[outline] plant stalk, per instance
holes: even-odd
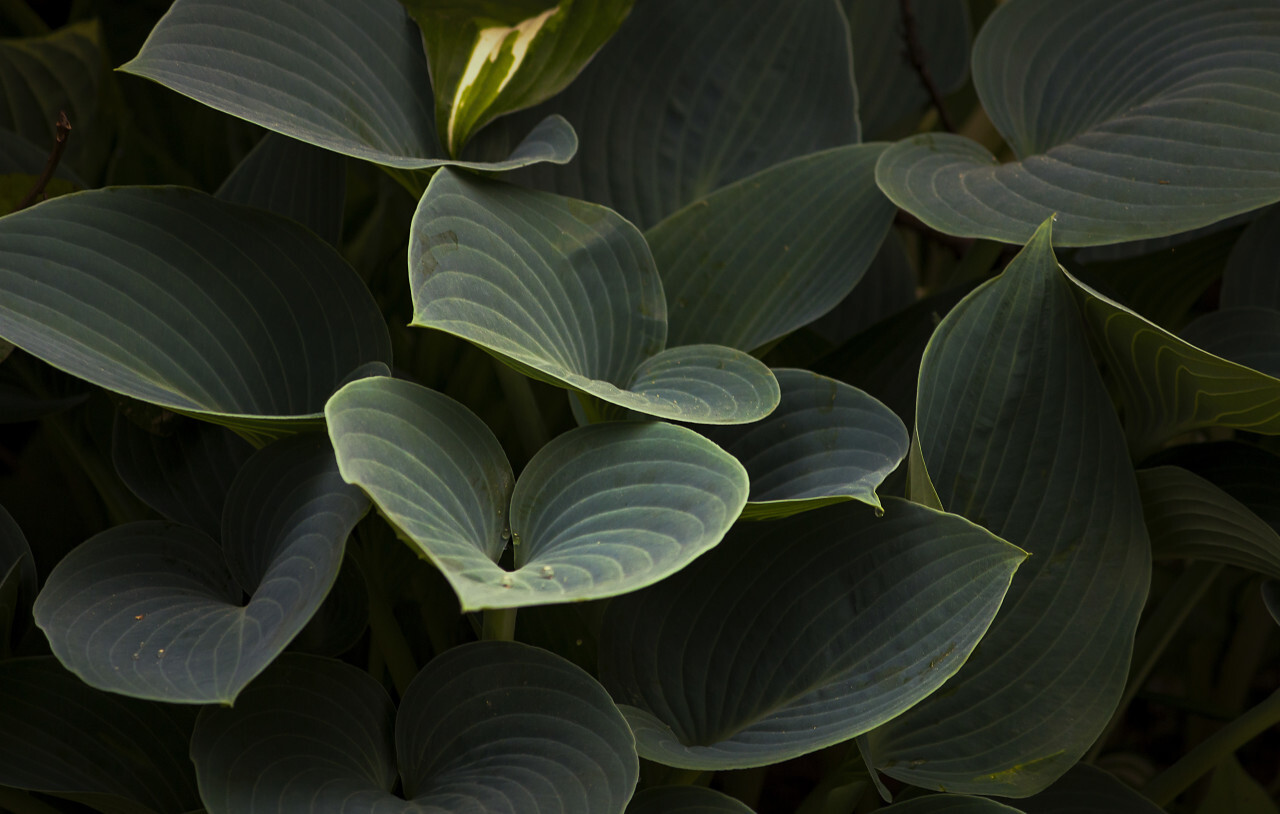
[[[48,183],[53,178],[66,147],[67,140],[72,129],[71,125],[65,111],[60,111],[58,120],[55,125],[55,142],[41,174],[32,187],[18,203],[13,211],[20,211],[38,202]]]
[[[488,609],[483,612],[483,622],[482,639],[488,641],[514,641],[517,609],[513,608],[502,608],[500,609]]]

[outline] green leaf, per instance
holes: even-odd
[[[6,509],[0,505],[0,659],[9,657],[11,644],[29,622],[29,611],[38,590],[38,577],[32,552],[23,532]]]
[[[1246,228],[1237,241],[1230,254],[1223,274],[1220,300],[1223,307],[1247,306],[1262,307],[1280,310],[1280,278],[1275,273],[1275,258],[1280,249],[1280,207],[1271,207]]]
[[[1109,773],[1083,763],[1072,768],[1048,788],[1031,797],[1016,801],[1017,805],[1027,814],[1161,814],[1162,809],[1138,792]],[[1222,812],[1234,810],[1225,807]]]
[[[308,623],[289,644],[289,650],[327,657],[337,657],[351,649],[361,638],[369,624],[369,605],[370,599],[365,577],[356,559],[349,552],[345,557],[332,588]]]
[[[876,179],[890,199],[929,225],[950,234],[1021,243],[1049,216],[1058,213],[1053,237],[1059,246],[1097,245],[1184,232],[1280,200],[1280,113],[1273,100],[1280,91],[1280,11],[1268,0],[1081,0],[1067,9],[1052,0],[1020,0],[999,5],[973,43],[973,79],[984,108],[1018,159],[1002,165],[982,146],[959,135],[929,132],[898,143],[882,154]]]
[[[0,660],[0,733],[0,785],[43,792],[87,803],[102,811],[156,814],[191,811],[200,807],[194,772],[185,754],[197,711],[186,707],[137,700],[92,689],[64,669],[53,656]]]
[[[636,228],[605,207],[444,170],[435,174],[414,215],[408,257],[416,325],[445,331],[470,341],[527,374],[647,415],[703,423],[746,423],[766,416],[778,403],[777,383],[764,365],[742,352],[715,346],[674,347],[665,353],[667,308],[660,279],[643,237]]]
[[[738,800],[705,787],[683,785],[650,787],[638,792],[627,806],[625,814],[753,814],[752,809]]]
[[[669,216],[646,233],[668,300],[668,341],[677,344],[710,342],[750,351],[808,324],[836,306],[862,278],[889,230],[895,209],[874,184],[874,164],[885,145],[875,144],[837,148],[787,161],[723,188]]]
[[[59,660],[91,686],[130,696],[180,703],[229,703],[278,655],[314,614],[337,577],[347,536],[369,506],[364,496],[343,482],[325,437],[313,434],[282,440],[258,452],[241,470],[227,495],[221,547],[203,532],[165,522],[143,521],[105,530],[71,552],[54,568],[35,604],[35,617]]]
[[[1200,317],[1185,327],[1180,333],[1181,339],[1205,352],[1253,370],[1274,380],[1280,377],[1280,310],[1264,307],[1237,306],[1223,308]]]
[[[429,77],[419,31],[396,0],[365,0],[356,4],[339,0],[315,0],[303,8],[284,0],[177,0],[156,26],[137,56],[120,69],[152,80],[221,111],[318,147],[398,169],[420,169],[456,163],[443,154],[436,139]],[[559,118],[540,122],[506,160],[471,164],[489,170],[508,169],[539,161],[569,161],[577,147],[576,138],[568,124]]]
[[[61,197],[0,219],[0,335],[52,365],[114,392],[223,424],[249,435],[286,433],[296,425],[318,424],[324,401],[350,371],[368,362],[390,360],[390,343],[381,313],[359,277],[331,247],[291,221],[185,189],[140,187],[99,190]]]
[[[1264,604],[1272,617],[1280,625],[1280,581],[1274,580],[1266,580],[1261,587],[1261,591]]]
[[[1153,555],[1157,558],[1185,558],[1206,560],[1239,566],[1272,577],[1280,577],[1280,534],[1260,519],[1243,504],[1207,480],[1187,470],[1172,466],[1162,466],[1137,472],[1147,527],[1151,537]]]
[[[1136,627],[1150,580],[1151,557],[1137,487],[1105,386],[1096,370],[1070,285],[1051,252],[1048,222],[999,277],[981,286],[951,310],[931,338],[921,366],[916,421],[921,456],[943,508],[969,518],[1032,554],[1011,585],[1005,605],[975,655],[945,689],[869,736],[876,769],[919,787],[1022,797],[1047,787],[1079,759],[1108,722],[1123,691]]]
[[[1278,814],[1280,810],[1271,794],[1255,779],[1246,772],[1235,757],[1231,756],[1214,771],[1208,790],[1196,810],[1197,814],[1217,814],[1222,811],[1234,814]],[[1152,806],[1153,813],[1160,810]]]
[[[397,713],[382,687],[365,672],[335,661],[295,655],[285,655],[244,693],[233,709],[208,708],[200,715],[190,749],[208,814],[344,811],[350,814],[437,811],[516,811],[529,814],[560,814],[564,812],[621,813],[637,782],[638,764],[626,724],[601,687],[586,672],[545,651],[512,642],[479,642],[451,649],[429,662],[409,686]],[[398,764],[405,800],[392,794]]]
[[[473,134],[495,117],[542,102],[567,86],[626,18],[634,0],[560,0],[489,0],[480,4],[446,0],[404,0],[404,4],[421,26],[436,97],[435,116],[440,141],[455,158]]]
[[[748,488],[746,473],[733,457],[690,430],[661,423],[619,422],[582,427],[557,437],[534,456],[513,488],[511,470],[499,444],[482,421],[450,398],[413,384],[383,377],[353,382],[334,395],[327,409],[330,433],[344,479],[365,489],[391,523],[447,577],[465,610],[523,606],[608,597],[644,587],[678,570],[719,542],[742,509]],[[514,551],[514,571],[497,564],[510,538]]]
[[[600,642],[600,676],[633,727],[640,756],[671,766],[705,770],[765,766],[846,740],[897,716],[933,692],[960,667],[985,632],[1024,553],[965,520],[898,500],[889,500],[884,518],[859,503],[842,503],[767,524],[740,524],[723,544],[682,571],[647,590],[613,599],[607,610]]]
[[[215,195],[222,200],[263,209],[290,218],[306,227],[334,247],[339,246],[346,189],[346,162],[341,155],[278,134],[268,133],[223,183]]]
[[[749,474],[751,490],[743,517],[747,519],[776,518],[846,500],[855,499],[879,509],[881,504],[875,490],[902,461],[910,444],[906,428],[892,411],[862,391],[838,381],[803,370],[775,369],[782,393],[780,406],[764,420],[751,425],[703,429],[702,433],[741,461]]]
[[[934,794],[900,802],[882,809],[887,814],[1022,814],[1021,810],[998,802],[981,797],[955,794]]]
[[[539,188],[606,205],[643,229],[721,187],[787,159],[859,141],[847,26],[836,4],[827,0],[724,0],[696,4],[683,0],[648,0],[638,3],[624,24],[571,86],[544,104],[495,122],[478,140],[497,127],[518,133],[546,115],[560,113],[572,123],[588,152],[563,167],[537,166],[520,172],[520,176]]]

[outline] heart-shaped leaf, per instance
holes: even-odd
[[[861,279],[886,237],[895,209],[874,184],[874,165],[885,144],[844,146],[787,161],[721,189],[669,216],[646,233],[668,302],[668,341],[675,344],[718,343],[749,352],[810,322],[835,307]]]
[[[752,486],[743,517],[747,519],[776,518],[846,500],[858,500],[878,508],[881,504],[875,490],[904,459],[910,442],[902,421],[887,407],[861,391],[841,382],[803,370],[775,369],[781,389],[781,404],[771,415],[757,423],[739,427],[706,428],[701,432],[744,464]]]
[[[936,794],[916,798],[891,805],[882,810],[887,814],[1023,814],[1020,810],[987,798],[955,794]]]
[[[110,528],[73,550],[54,568],[35,604],[35,617],[60,661],[90,685],[120,694],[179,703],[230,703],[285,647],[315,613],[338,575],[347,536],[369,506],[363,495],[343,482],[326,438],[311,434],[282,440],[254,454],[237,476],[226,499],[221,548],[203,532],[165,522],[144,521]]]
[[[639,755],[667,765],[707,770],[768,765],[852,738],[902,713],[935,690],[960,667],[985,632],[1024,553],[965,520],[899,500],[889,500],[884,518],[858,502],[838,504],[771,523],[738,525],[723,544],[676,575],[644,591],[616,598],[608,606],[600,641],[600,676],[635,730]]]
[[[419,169],[454,163],[443,154],[436,139],[429,76],[419,30],[397,0],[316,0],[303,7],[287,0],[177,0],[154,28],[139,54],[120,69],[155,81],[218,110],[325,149],[401,169]],[[539,161],[569,161],[577,147],[576,137],[568,123],[559,118],[543,121],[505,161],[473,163],[473,167],[499,171]]]
[[[68,672],[52,656],[0,660],[0,751],[0,785],[38,791],[86,803],[97,810],[133,814],[165,814],[190,811],[200,808],[195,775],[186,754],[197,712],[193,708],[137,700],[92,689]]]
[[[1160,814],[1162,809],[1128,785],[1107,772],[1083,763],[1072,768],[1048,788],[1031,797],[1018,800],[1016,805],[1027,814]]]
[[[539,0],[490,0],[482,4],[442,3],[437,0],[405,0],[404,4],[421,26],[436,97],[435,113],[440,141],[452,156],[458,156],[473,133],[498,116],[542,102],[568,85],[624,20],[634,0],[611,0],[543,2]]]
[[[92,191],[62,197],[0,219],[0,335],[48,363],[105,388],[147,402],[228,425],[249,436],[283,434],[299,424],[318,424],[324,401],[351,370],[371,361],[390,362],[390,342],[383,318],[365,285],[336,251],[294,222],[186,189],[137,187]]]
[[[29,622],[28,614],[38,589],[38,578],[33,555],[23,532],[4,507],[0,505],[0,659],[9,657],[11,642]]]
[[[462,337],[536,377],[634,411],[665,418],[702,423],[746,423],[766,416],[778,403],[777,383],[764,365],[743,352],[716,346],[665,348],[667,308],[660,279],[646,243],[636,228],[604,207],[443,169],[435,174],[415,213],[410,240],[409,261],[415,325],[438,329]]]
[[[496,439],[480,419],[447,397],[408,382],[372,377],[348,385],[334,395],[327,408],[329,430],[344,479],[363,488],[397,529],[442,571],[458,595],[463,610],[534,605],[611,596],[641,588],[674,573],[719,542],[746,503],[747,472],[729,455],[693,431],[663,423],[619,422],[582,427],[555,438],[532,458],[513,489],[510,466]],[[509,537],[515,550],[513,572],[497,565]]]
[[[752,809],[736,799],[702,786],[671,786],[651,787],[638,792],[626,807],[626,814],[753,814]]]
[[[1151,557],[1137,486],[1108,393],[1096,368],[1070,285],[1051,250],[1048,221],[999,277],[981,286],[950,311],[931,338],[921,367],[916,414],[917,435],[923,463],[941,504],[1032,553],[1013,581],[1006,603],[977,652],[946,689],[869,735],[874,767],[888,775],[921,787],[959,792],[1025,796],[1047,787],[1077,761],[1109,721],[1124,687],[1136,628],[1150,579]]]
[[[973,79],[984,108],[1018,159],[1002,165],[984,147],[959,135],[924,133],[894,145],[881,156],[876,179],[891,200],[933,227],[951,234],[1022,243],[1055,212],[1054,241],[1063,246],[1104,244],[1184,232],[1280,200],[1280,116],[1273,98],[1280,92],[1280,9],[1267,0],[1081,0],[1066,8],[1053,0],[1019,0],[1002,4],[984,23],[973,48]]]
[[[638,765],[629,729],[603,689],[587,673],[547,651],[511,642],[479,642],[451,649],[431,661],[408,686],[397,714],[382,687],[364,672],[336,661],[286,654],[244,693],[234,709],[207,708],[199,718],[190,749],[208,814],[345,811],[349,814],[439,811],[517,811],[526,814],[559,814],[566,812],[621,814],[637,782]],[[393,796],[397,761],[405,799]]]
[[[292,219],[305,226],[332,246],[339,246],[346,189],[346,162],[342,155],[278,134],[268,132],[217,190],[217,198],[266,210]]]

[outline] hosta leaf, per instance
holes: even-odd
[[[354,557],[347,554],[332,588],[308,623],[289,644],[290,650],[321,656],[337,657],[353,647],[360,639],[369,624],[369,594],[363,572]]]
[[[644,239],[636,228],[605,207],[482,179],[446,169],[435,174],[415,213],[410,240],[409,261],[415,324],[460,336],[539,378],[648,415],[705,423],[747,423],[765,416],[778,404],[777,385],[767,368],[741,351],[705,346],[671,349],[664,355],[667,309],[661,282]]]
[[[955,794],[934,794],[900,802],[882,809],[887,814],[1023,814],[1020,810],[987,798]]]
[[[1208,481],[1244,505],[1254,514],[1280,533],[1280,457],[1256,446],[1234,441],[1193,444],[1171,448],[1148,460],[1150,465],[1175,465],[1191,471]]]
[[[514,116],[506,126],[518,133],[547,114],[562,113],[580,134],[586,154],[564,167],[534,166],[520,173],[537,187],[607,205],[644,229],[722,186],[785,160],[859,140],[847,27],[836,4],[827,0],[723,0],[691,3],[686,0],[646,0],[638,4],[614,37],[567,89],[540,106]]]
[[[961,666],[988,626],[1024,553],[967,521],[899,500],[889,500],[882,518],[860,503],[842,503],[772,523],[739,525],[723,544],[679,573],[644,591],[616,598],[608,606],[600,643],[600,676],[635,730],[639,755],[667,765],[700,769],[726,769],[768,765],[846,740],[898,715],[934,691]]]
[[[259,433],[288,432],[288,422],[317,423],[325,399],[351,370],[370,361],[390,361],[390,343],[382,316],[361,280],[333,249],[291,221],[184,189],[139,187],[101,190],[65,196],[0,219],[0,334],[19,347],[61,369],[113,391],[160,406]]]
[[[103,811],[155,814],[190,811],[200,807],[194,772],[185,753],[196,715],[195,709],[127,698],[89,688],[50,656],[0,661],[0,733],[0,785],[39,791],[85,802]]]
[[[1052,0],[1019,0],[1002,4],[985,23],[973,45],[973,79],[985,109],[1018,158],[1002,165],[983,147],[963,137],[944,133],[920,134],[893,146],[880,158],[876,178],[890,199],[934,228],[952,234],[1022,243],[1055,212],[1054,241],[1063,246],[1104,244],[1183,232],[1280,200],[1280,9],[1268,0],[1083,0],[1066,9]]]
[[[558,437],[536,454],[512,490],[510,468],[496,439],[480,420],[450,398],[410,383],[385,378],[357,381],[336,393],[327,410],[330,432],[344,478],[366,490],[389,520],[445,574],[465,610],[534,605],[611,596],[644,587],[678,570],[718,542],[741,511],[747,492],[747,474],[732,457],[691,430],[660,423],[621,422],[582,427]],[[514,547],[514,571],[497,565],[509,535]]]
[[[903,422],[884,405],[859,390],[841,382],[803,370],[779,369],[774,371],[783,393],[778,409],[758,423],[738,427],[708,428],[703,433],[743,463],[750,478],[751,490],[743,518],[775,518],[853,498],[878,508],[881,502],[875,490],[905,457],[910,442]]]
[[[1181,339],[1201,350],[1251,369],[1273,379],[1280,378],[1280,310],[1262,307],[1237,306],[1223,308],[1200,317],[1185,327],[1179,334]]]
[[[889,230],[895,209],[874,184],[874,164],[885,145],[874,144],[837,148],[787,161],[721,189],[671,215],[646,233],[668,302],[668,341],[674,344],[713,342],[749,352],[810,322],[835,307],[862,278]]]
[[[220,199],[263,209],[288,217],[305,226],[334,247],[340,240],[346,185],[346,163],[341,155],[278,134],[268,133],[235,169],[216,192]]]
[[[419,169],[450,163],[436,140],[429,74],[418,29],[397,0],[316,0],[303,6],[284,0],[177,0],[151,33],[139,54],[120,69],[155,81],[219,110],[324,149],[402,169]],[[506,169],[537,161],[568,161],[577,147],[573,131],[562,119],[543,122],[505,161],[476,164],[486,169]]]
[[[1087,764],[1079,764],[1068,771],[1058,781],[1034,796],[1017,801],[1018,807],[1026,814],[1160,814],[1161,808],[1112,775]]]
[[[958,792],[1024,797],[1048,786],[1075,763],[1107,724],[1124,687],[1136,626],[1150,580],[1151,556],[1136,482],[1106,389],[1095,367],[1069,282],[1052,255],[1048,222],[1001,275],[964,298],[939,325],[926,350],[920,373],[916,423],[922,459],[943,507],[973,520],[1032,554],[1013,581],[1005,606],[976,653],[945,689],[869,736],[875,768],[912,785]]]
[[[422,28],[436,99],[435,113],[440,142],[456,157],[474,132],[499,115],[534,105],[565,88],[624,20],[634,0],[559,0],[489,0],[481,4],[444,0],[405,0],[405,4]]]
[[[1220,812],[1231,812],[1235,814],[1277,814],[1280,810],[1274,797],[1241,766],[1234,754],[1223,761],[1213,773],[1209,788],[1196,810],[1196,814],[1216,814]],[[1150,805],[1152,814],[1161,810]]]
[[[1245,306],[1262,307],[1280,310],[1280,277],[1275,272],[1275,260],[1280,248],[1280,207],[1271,207],[1246,228],[1237,241],[1230,254],[1223,274],[1220,300],[1223,307]]]
[[[1210,482],[1187,470],[1172,466],[1161,466],[1138,471],[1138,483],[1142,496],[1147,527],[1151,537],[1153,554],[1156,558],[1181,558],[1202,559],[1239,566],[1280,579],[1280,535],[1244,505]]]
[[[313,615],[337,577],[347,535],[369,506],[366,498],[342,481],[326,438],[313,434],[282,440],[258,452],[240,471],[227,497],[221,548],[203,532],[165,522],[144,521],[115,527],[94,537],[68,554],[50,574],[35,606],[35,617],[61,662],[92,686],[126,695],[180,703],[228,703],[277,656]]]
[[[752,809],[735,799],[704,786],[671,786],[651,787],[637,793],[626,807],[626,814],[753,814]]]
[[[454,648],[432,660],[408,687],[397,714],[382,687],[365,673],[339,662],[301,656],[285,656],[246,691],[234,709],[208,708],[200,717],[190,748],[209,814],[256,814],[260,812],[379,812],[510,811],[525,814],[558,814],[577,811],[621,814],[636,784],[638,767],[630,732],[605,692],[589,675],[561,658],[528,645],[506,642],[481,642]],[[397,762],[406,800],[393,795]]]
[[[38,590],[38,578],[32,552],[23,532],[4,507],[0,505],[0,658],[8,658],[11,641],[29,621],[29,610]]]

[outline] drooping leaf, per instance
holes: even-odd
[[[480,4],[455,0],[403,0],[421,27],[436,98],[435,113],[439,139],[452,156],[458,156],[472,135],[495,117],[542,102],[568,85],[629,14],[633,0],[597,0],[593,2],[542,0],[489,0]]]
[[[204,532],[166,522],[146,521],[118,526],[97,535],[67,555],[51,573],[35,604],[35,617],[59,660],[91,686],[130,696],[180,703],[230,703],[285,647],[315,613],[338,575],[347,535],[369,506],[366,498],[342,480],[326,438],[311,434],[282,440],[256,453],[240,470],[226,499],[221,547]]]
[[[324,149],[401,169],[422,169],[451,163],[436,140],[429,74],[418,29],[397,0],[317,0],[302,7],[288,0],[177,0],[151,33],[139,54],[120,69],[155,81],[214,108]],[[507,169],[539,161],[568,161],[578,146],[572,128],[561,119],[551,119],[528,131],[528,138],[504,160],[473,165],[488,170]]]
[[[187,707],[143,701],[92,689],[63,668],[53,656],[0,660],[0,751],[0,785],[43,792],[82,802],[104,811],[137,814],[167,814],[190,811],[200,808],[195,775],[185,753],[197,712]]]
[[[1171,448],[1149,459],[1146,465],[1153,466],[1174,465],[1190,471],[1211,483],[1245,506],[1274,530],[1280,533],[1280,457],[1256,446],[1235,441],[1189,444]]]
[[[1072,768],[1048,788],[1030,797],[1016,801],[1017,806],[1027,814],[1160,814],[1161,808],[1112,775],[1087,764],[1082,763]]]
[[[1001,165],[984,147],[959,135],[929,132],[898,143],[882,154],[876,177],[888,197],[929,225],[951,234],[1021,243],[1047,218],[1057,212],[1054,240],[1060,246],[1105,244],[1187,231],[1280,200],[1280,106],[1280,10],[1268,0],[1085,0],[1066,8],[1052,0],[1018,0],[1001,4],[988,19],[973,44],[973,79],[984,108],[1018,159]]]
[[[1021,810],[996,801],[981,797],[957,794],[934,794],[903,801],[884,808],[885,814],[1022,814]]]
[[[119,188],[68,195],[0,219],[0,335],[52,365],[117,393],[231,426],[245,434],[282,434],[298,424],[317,423],[324,401],[350,371],[370,361],[390,362],[390,345],[383,319],[362,281],[332,248],[291,221],[181,188]]]
[[[267,210],[292,219],[305,226],[332,246],[339,246],[346,187],[346,162],[341,155],[279,134],[268,133],[223,183],[215,195],[222,200]]]
[[[670,786],[650,787],[638,792],[627,806],[625,814],[753,814],[752,809],[739,800],[702,786]]]
[[[601,687],[586,672],[545,651],[511,642],[479,642],[452,649],[430,661],[408,688],[397,714],[382,687],[364,672],[336,661],[286,654],[244,693],[234,709],[207,708],[198,721],[190,750],[209,814],[344,811],[350,814],[437,811],[516,811],[529,814],[557,814],[574,811],[621,814],[637,782],[638,764],[626,724]],[[393,795],[397,762],[405,800]]]
[[[702,433],[741,461],[749,474],[751,491],[742,517],[752,519],[781,517],[851,498],[880,508],[876,488],[903,461],[910,441],[904,424],[886,406],[859,390],[841,382],[803,370],[779,369],[774,371],[782,392],[780,407],[763,420],[751,425],[703,429]]]
[[[652,248],[668,304],[668,341],[674,344],[718,343],[749,352],[810,322],[835,307],[862,278],[889,230],[895,209],[874,184],[874,165],[885,144],[841,147],[787,161],[725,187],[681,209],[647,231],[645,238]]]
[[[921,367],[916,418],[922,460],[943,507],[968,518],[1032,553],[1013,581],[1006,603],[977,652],[945,689],[869,735],[875,769],[912,785],[958,792],[1026,796],[1047,787],[1078,760],[1110,719],[1126,680],[1134,633],[1150,579],[1151,556],[1137,487],[1105,386],[1096,370],[1068,279],[1052,255],[1048,221],[1000,276],[980,287],[953,308],[932,336]]]
[[[534,186],[609,206],[643,229],[726,184],[739,180],[787,159],[859,141],[847,27],[836,3],[825,0],[726,0],[692,3],[682,0],[646,0],[638,4],[614,37],[567,89],[540,106],[494,123],[518,133],[548,114],[562,113],[580,134],[585,153],[564,167],[534,166],[518,174]]]
[[[350,384],[333,396],[326,411],[343,478],[363,488],[400,532],[441,570],[457,593],[463,609],[513,607],[607,597],[644,587],[676,571],[718,543],[741,510],[748,490],[746,471],[729,455],[691,430],[660,423],[623,422],[582,427],[558,437],[535,455],[513,489],[511,469],[497,440],[477,417],[445,396],[407,382],[375,377]],[[508,571],[497,564],[509,538],[514,548],[514,571]]]
[[[707,345],[665,349],[667,308],[661,281],[643,237],[635,227],[604,207],[443,169],[434,176],[414,215],[409,254],[415,325],[438,329],[462,337],[535,377],[647,415],[703,423],[746,423],[766,416],[778,403],[777,384],[765,366],[739,350]]]
[[[32,552],[23,532],[6,509],[0,505],[0,659],[9,657],[11,643],[21,628],[29,624],[29,611],[38,590],[38,577]]]
[[[849,739],[902,713],[936,690],[963,663],[986,630],[1024,553],[964,519],[898,500],[888,500],[884,518],[862,503],[841,503],[772,523],[738,525],[723,544],[679,573],[646,590],[613,599],[607,610],[600,645],[600,676],[635,730],[639,755],[667,765],[705,770],[764,766]]]

